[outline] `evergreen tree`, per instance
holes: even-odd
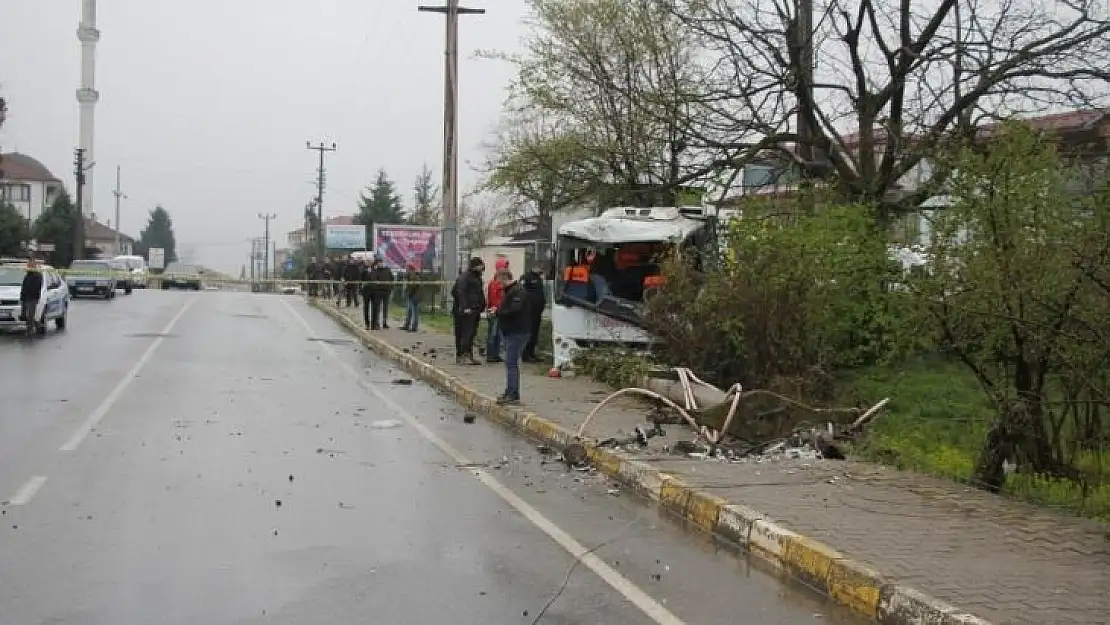
[[[367,229],[367,242],[371,241],[374,224],[402,224],[405,220],[403,206],[400,196],[396,193],[396,188],[384,169],[380,169],[373,184],[368,187],[369,196],[365,193],[360,195],[357,223],[365,225]]]
[[[433,174],[428,165],[424,164],[414,183],[414,198],[413,209],[410,221],[413,225],[434,226],[439,224],[440,212],[437,203],[438,190],[433,181]]]
[[[177,261],[176,241],[171,217],[164,207],[158,205],[150,212],[146,227],[141,231],[136,252],[146,257],[150,248],[164,248],[165,260],[166,264]]]
[[[17,256],[21,254],[23,242],[29,238],[29,230],[27,221],[15,207],[7,203],[0,202],[0,256]]]
[[[60,267],[67,267],[73,260],[73,246],[75,221],[77,217],[76,210],[67,192],[62,191],[54,200],[49,207],[44,210],[35,221],[32,230],[33,237],[40,243],[50,243],[56,246],[50,257],[50,262],[54,265]]]

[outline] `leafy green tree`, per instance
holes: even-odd
[[[163,206],[157,205],[149,214],[147,225],[141,232],[137,245],[139,254],[146,256],[150,248],[161,248],[165,250],[165,260],[167,264],[177,260],[177,252],[172,220],[168,212]]]
[[[659,0],[527,0],[532,15],[530,32],[523,41],[524,53],[506,58],[516,66],[517,74],[511,88],[510,123],[542,124],[503,143],[498,168],[513,182],[507,187],[520,194],[520,174],[531,171],[528,186],[539,188],[542,197],[545,185],[567,178],[585,184],[599,204],[648,206],[672,202],[675,188],[703,177],[728,149],[693,150],[696,119],[686,111],[702,70],[694,36]],[[548,211],[548,206],[536,206],[537,213]]]
[[[15,207],[7,203],[0,203],[0,255],[13,256],[20,254],[23,244],[29,237],[29,229],[26,220]]]
[[[390,180],[387,173],[384,169],[380,169],[376,176],[375,182],[368,188],[369,196],[365,193],[360,196],[357,223],[367,226],[367,240],[369,241],[373,231],[373,224],[400,224],[405,222],[402,200],[396,191],[395,184]]]
[[[73,260],[74,225],[77,217],[76,210],[71,199],[67,193],[63,191],[57,196],[49,207],[43,211],[35,221],[32,230],[33,237],[40,243],[51,243],[56,247],[51,255],[51,263],[60,267],[68,266]]]
[[[437,204],[437,198],[438,190],[433,181],[433,173],[426,163],[424,164],[415,181],[414,185],[413,210],[409,221],[414,225],[432,226],[439,225],[440,215]]]
[[[1044,475],[1082,482],[1087,478],[1083,455],[1103,444],[1109,434],[1099,415],[1110,392],[1110,381],[1105,364],[1110,358],[1110,197],[1106,185],[1092,193],[1079,191],[1075,173],[1063,166],[1053,146],[1023,124],[1009,124],[986,150],[966,150],[952,161],[951,206],[937,212],[931,221],[930,272],[911,280],[923,317],[919,327],[932,329],[942,350],[954,355],[974,375],[997,414],[985,437],[973,478],[990,490],[1001,490],[1006,482],[1005,462],[1016,464],[1019,473]]]

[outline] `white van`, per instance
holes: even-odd
[[[125,264],[131,275],[131,285],[135,288],[147,288],[148,284],[148,271],[146,261],[143,257],[135,255],[121,255],[116,257],[112,260],[118,261]]]

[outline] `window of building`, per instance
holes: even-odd
[[[5,185],[0,185],[0,199],[12,202],[30,202],[31,190],[30,185],[22,184],[7,184]]]

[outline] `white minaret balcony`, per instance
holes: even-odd
[[[96,103],[99,98],[99,94],[97,90],[90,88],[79,88],[76,93],[77,100],[79,103],[86,104]]]
[[[100,31],[94,27],[86,27],[82,26],[77,31],[78,40],[82,43],[98,43],[100,36]]]

